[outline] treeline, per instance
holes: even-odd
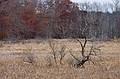
[[[77,4],[72,2],[69,0],[48,0],[44,1],[40,0],[1,0],[0,3],[0,39],[21,39],[40,38],[60,38],[58,39],[67,38],[85,38],[83,37],[92,38],[106,39],[115,38],[119,38],[120,36],[120,25],[119,27],[120,19],[120,12],[118,11],[113,12],[113,13],[97,11],[92,11],[80,10],[80,9]]]

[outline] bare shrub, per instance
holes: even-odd
[[[62,61],[66,54],[65,53],[66,46],[64,45],[60,45],[62,46],[58,47],[58,43],[54,40],[49,40],[49,45],[51,52],[50,53],[52,56],[56,65],[61,64],[62,66],[63,62]],[[59,63],[58,64],[58,62],[59,62]]]
[[[0,47],[4,47],[4,42],[2,41],[0,41]]]
[[[31,64],[33,64],[37,61],[35,59],[36,57],[32,50],[32,48],[28,49],[25,51],[23,57],[24,55],[23,60],[23,61]]]
[[[57,66],[57,52],[56,48],[57,50],[57,45],[55,41],[51,40],[49,40],[49,45],[51,52],[50,53],[53,57],[55,63]]]
[[[63,64],[62,61],[66,54],[65,53],[66,46],[64,45],[63,44],[60,48],[59,55],[60,53],[60,61],[59,59],[61,66]]]
[[[92,61],[91,56],[97,56],[98,51],[97,53],[98,50],[100,53],[100,48],[97,48],[92,45],[90,48],[91,49],[87,52],[89,53],[86,53],[86,46],[88,41],[85,37],[83,44],[79,39],[76,39],[79,43],[81,47],[80,50],[81,48],[81,52],[80,53],[82,57],[80,59],[73,55],[71,50],[69,51],[71,55],[76,61],[73,65],[73,66],[77,68],[82,67],[84,67],[84,64],[89,61],[93,63],[94,65],[94,61]]]
[[[47,55],[45,58],[47,67],[51,67],[53,65],[52,58],[50,55]]]

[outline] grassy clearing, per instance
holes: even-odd
[[[56,43],[57,50],[59,50],[61,45],[65,45],[66,47],[65,54],[66,52],[66,54],[62,62],[63,62],[63,65],[59,64],[59,60],[57,60],[57,67],[56,65],[51,54],[50,53],[51,51],[49,47],[48,41],[42,41],[34,40],[22,42],[12,43],[4,43],[0,48],[0,79],[119,79],[120,77],[120,42],[118,41],[97,42],[95,42],[96,47],[97,46],[101,46],[101,50],[102,52],[100,55],[102,59],[101,61],[97,60],[97,58],[93,58],[95,62],[95,64],[88,62],[85,64],[85,68],[77,68],[77,69],[71,66],[73,60],[69,53],[69,49],[72,49],[73,53],[77,56],[81,53],[78,52],[80,51],[79,46],[81,46],[77,42],[72,40],[68,40],[64,39],[65,40],[54,40]],[[26,62],[30,60],[28,59],[30,58],[26,57],[26,52],[27,54],[31,53],[30,56],[33,55],[35,56],[33,58],[34,62],[32,63]],[[87,44],[87,49],[85,50],[89,50],[89,46],[92,44],[90,43]]]

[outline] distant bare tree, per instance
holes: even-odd
[[[84,2],[86,3],[81,3],[79,4],[80,8],[80,10],[85,11],[90,11],[91,9],[91,4],[88,2]]]
[[[114,5],[115,11],[118,11],[119,10],[119,6],[120,0],[112,0]]]

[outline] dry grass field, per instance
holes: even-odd
[[[60,64],[59,61],[59,56],[58,54],[57,61],[57,66],[55,63],[53,57],[54,56],[50,53],[51,51],[48,40],[32,40],[26,41],[12,42],[0,42],[0,79],[120,79],[120,42],[116,40],[117,41],[109,41],[103,42],[104,41],[97,42],[99,41],[94,42],[95,47],[96,46],[100,46],[101,52],[98,53],[99,58],[97,57],[93,57],[94,64],[90,62],[86,62],[84,66],[86,67],[82,68],[75,68],[71,65],[74,61],[74,60],[71,55],[70,56],[69,50],[72,50],[72,53],[77,56],[79,56],[80,52],[80,47],[79,43],[73,40],[67,39],[63,39],[65,40],[52,40],[56,43],[55,48],[57,52],[55,53],[58,53],[62,45],[63,46],[64,45],[66,47],[65,52],[65,56],[62,61],[63,64]],[[89,46],[90,48],[91,44],[89,41],[87,45],[86,51],[89,51]],[[32,63],[28,62],[32,59]]]

